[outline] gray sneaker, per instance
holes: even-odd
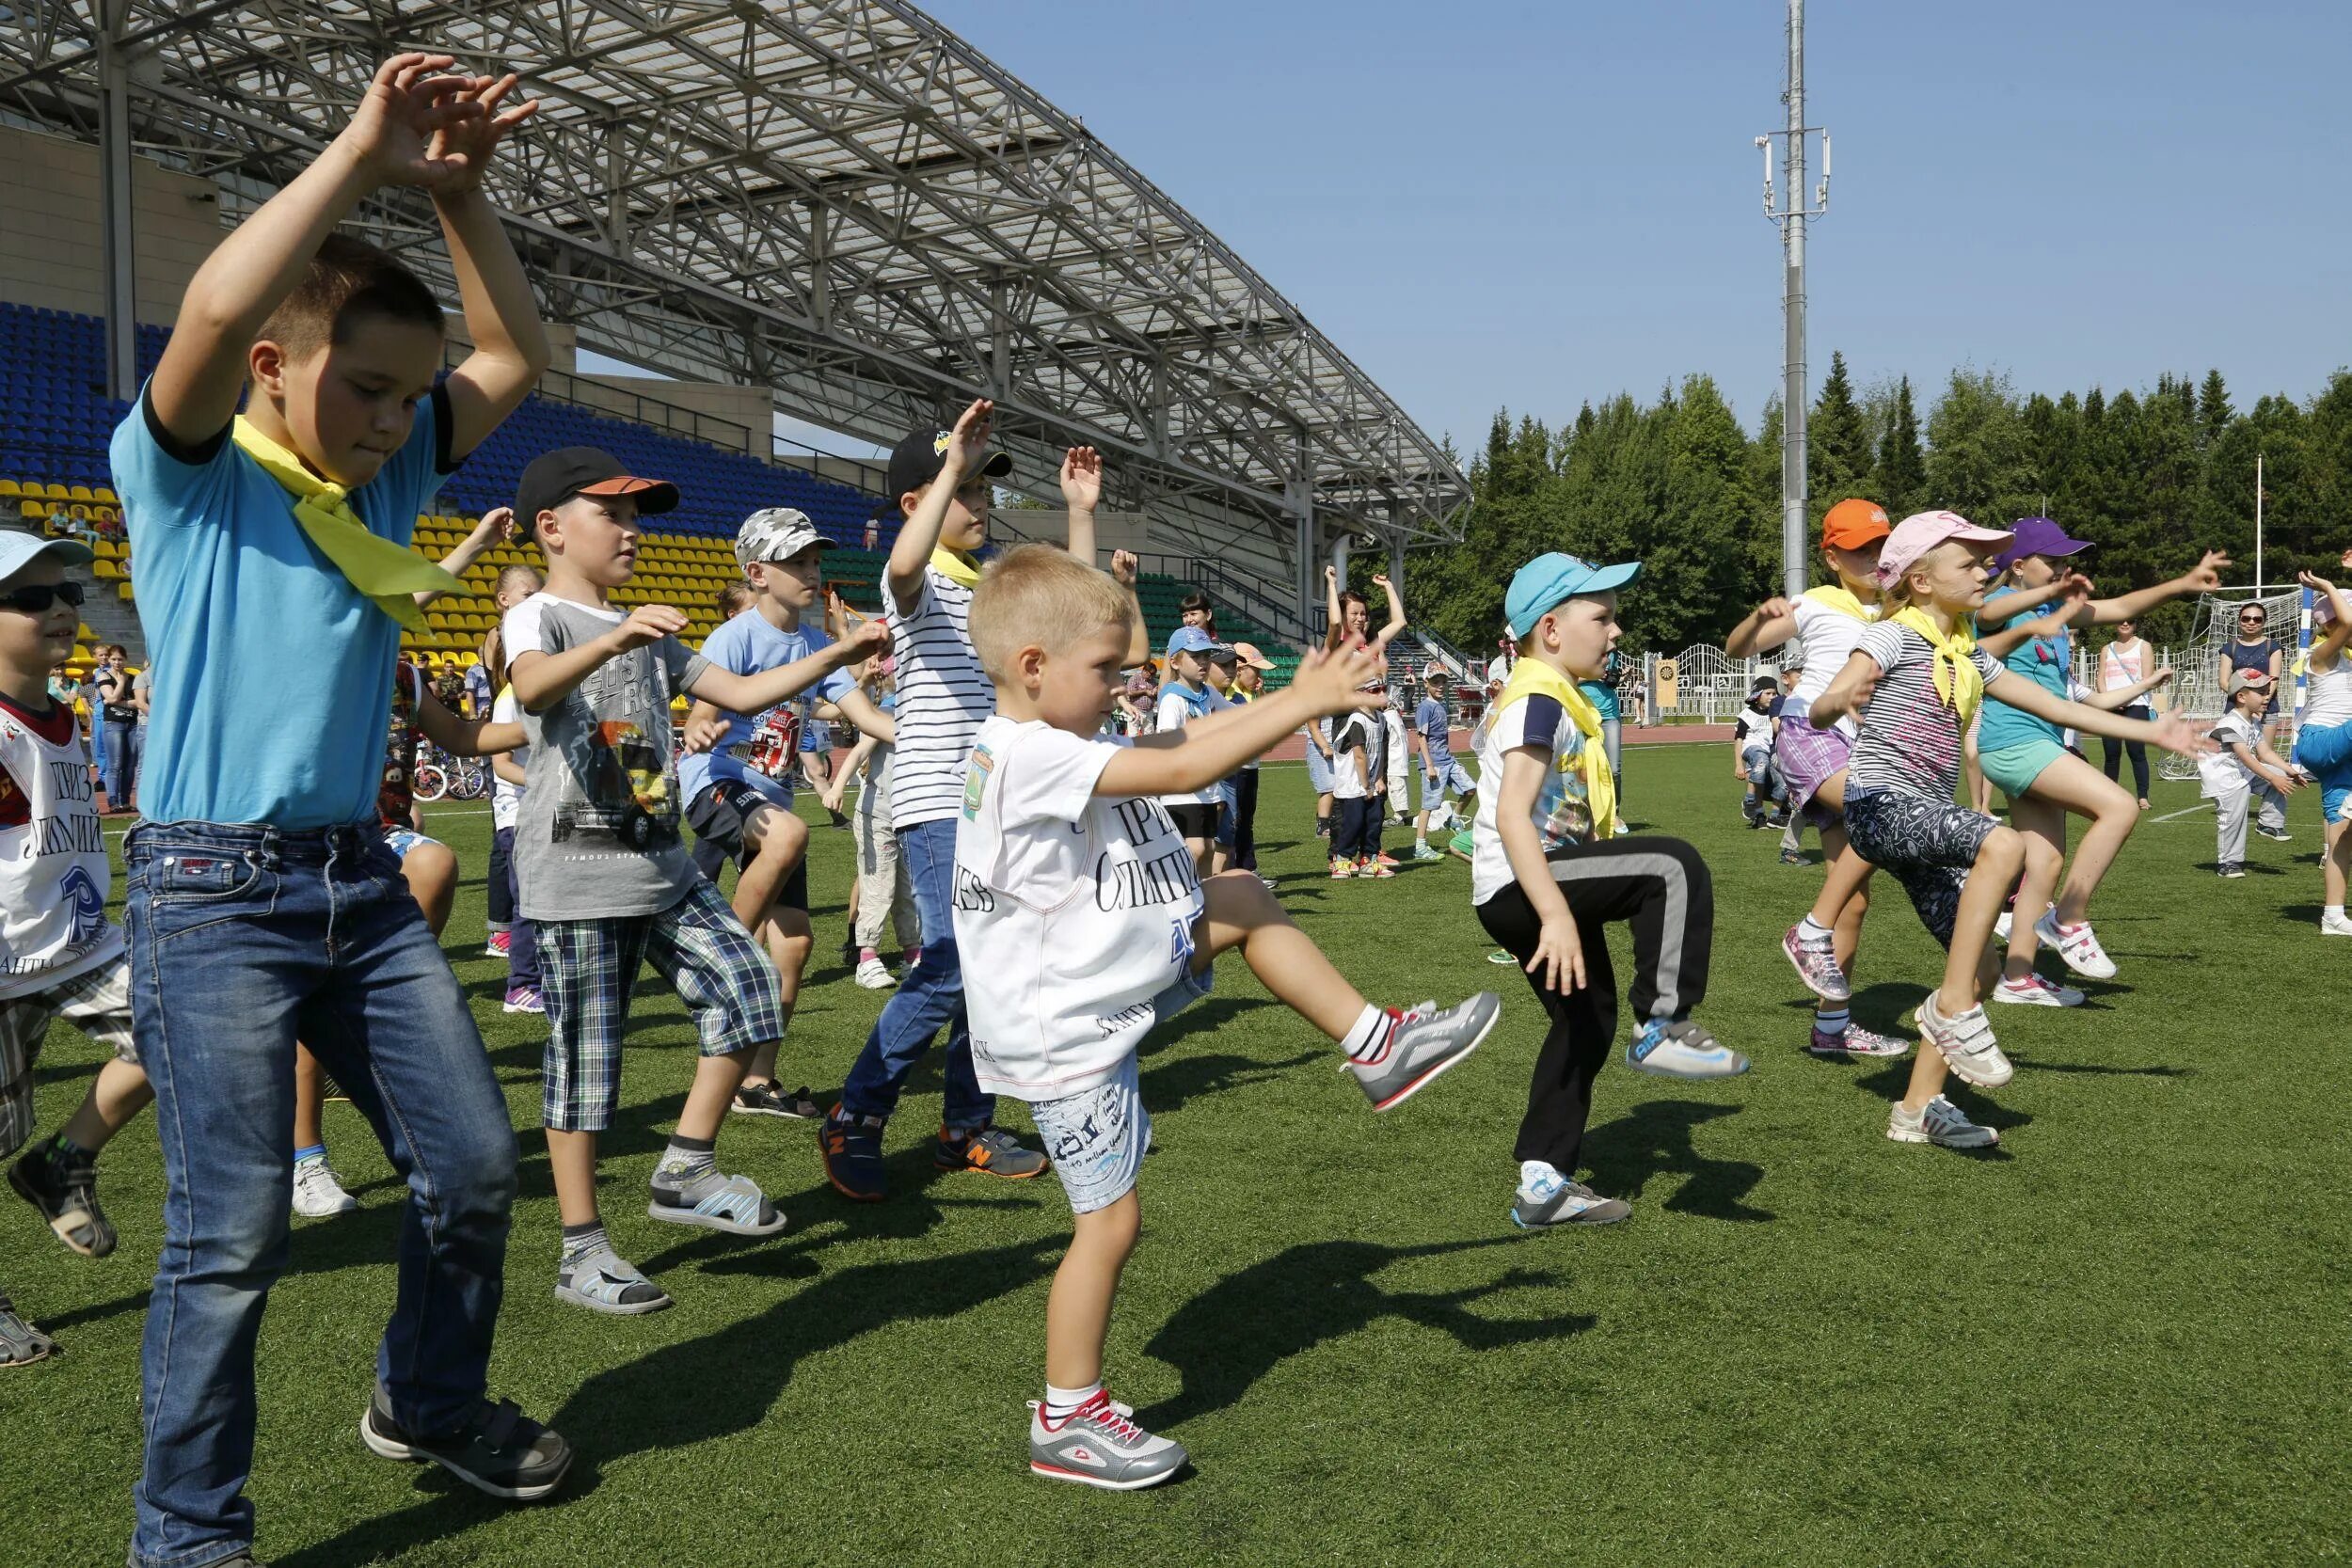
[[[1999,1141],[1998,1131],[1974,1123],[1948,1100],[1939,1094],[1916,1114],[1909,1111],[1899,1100],[1891,1108],[1886,1136],[1893,1141],[1970,1149],[1995,1147]]]
[[[1500,1001],[1495,992],[1481,992],[1454,1007],[1441,1012],[1421,1006],[1399,1015],[1388,1054],[1377,1064],[1346,1063],[1376,1113],[1395,1107],[1470,1053],[1486,1038],[1499,1018]]]
[[[673,1299],[607,1244],[582,1254],[561,1267],[554,1293],[558,1300],[610,1315],[644,1315],[672,1307]]]
[[[48,1358],[56,1350],[55,1341],[26,1323],[17,1314],[8,1297],[0,1293],[0,1370],[34,1364]]]
[[[1630,1206],[1621,1199],[1603,1197],[1578,1181],[1565,1180],[1534,1195],[1523,1183],[1516,1192],[1509,1218],[1521,1229],[1534,1229],[1565,1225],[1596,1225],[1618,1222],[1629,1217]]]
[[[1030,1402],[1029,1466],[1039,1476],[1112,1490],[1136,1490],[1161,1483],[1174,1475],[1189,1459],[1182,1445],[1145,1431],[1103,1392],[1099,1392],[1069,1418],[1049,1429],[1039,1402]]]

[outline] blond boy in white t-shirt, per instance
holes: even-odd
[[[1073,1240],[1057,1273],[1047,1307],[1047,1389],[1030,1422],[1029,1465],[1037,1474],[1122,1491],[1163,1482],[1186,1462],[1183,1447],[1141,1430],[1102,1389],[1102,1356],[1113,1296],[1140,1224],[1135,1183],[1151,1128],[1139,1097],[1136,1051],[1151,1024],[1209,990],[1214,956],[1237,947],[1265,987],[1346,1050],[1349,1069],[1376,1111],[1393,1107],[1471,1052],[1493,1025],[1500,1005],[1490,991],[1444,1012],[1383,1010],[1365,1002],[1248,872],[1230,872],[1203,880],[1161,797],[1206,788],[1314,718],[1376,706],[1380,693],[1358,689],[1380,669],[1380,652],[1357,643],[1328,657],[1311,653],[1285,691],[1145,737],[1102,734],[1114,705],[1136,610],[1131,593],[1091,566],[1048,546],[1020,546],[989,567],[972,597],[971,640],[996,689],[996,711],[980,728],[966,774],[954,865],[954,929],[969,974],[987,978],[967,990],[975,1067],[983,1090],[1025,1099],[1076,1215]]]

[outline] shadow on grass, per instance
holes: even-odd
[[[1712,1159],[1696,1150],[1692,1130],[1708,1122],[1739,1114],[1741,1107],[1683,1101],[1653,1101],[1633,1107],[1628,1115],[1587,1133],[1581,1154],[1603,1191],[1637,1199],[1651,1178],[1664,1173],[1684,1173],[1688,1178],[1664,1205],[1668,1211],[1743,1222],[1769,1222],[1777,1216],[1743,1201],[1763,1177],[1762,1167],[1747,1162]]]
[[[847,1344],[878,1328],[914,1320],[955,1317],[1025,1287],[1048,1273],[1068,1239],[1057,1235],[956,1255],[861,1265],[824,1277],[752,1317],[591,1377],[548,1421],[575,1446],[578,1459],[555,1502],[584,1497],[601,1484],[603,1468],[641,1453],[681,1449],[736,1435],[760,1424],[788,1384],[800,1361]],[[434,1469],[418,1480],[419,1501],[391,1514],[355,1523],[324,1541],[275,1560],[283,1568],[346,1568],[388,1560],[465,1533],[510,1511]]]
[[[1448,1334],[1467,1351],[1492,1351],[1565,1338],[1588,1330],[1597,1322],[1591,1314],[1566,1313],[1541,1319],[1492,1319],[1466,1309],[1484,1298],[1524,1286],[1560,1286],[1555,1276],[1537,1271],[1511,1268],[1490,1282],[1444,1292],[1388,1291],[1371,1276],[1402,1260],[1518,1243],[1514,1236],[1396,1247],[1349,1240],[1299,1244],[1229,1275],[1181,1307],[1146,1346],[1147,1353],[1175,1368],[1184,1381],[1178,1394],[1137,1415],[1139,1423],[1156,1430],[1229,1408],[1279,1363],[1393,1316]]]

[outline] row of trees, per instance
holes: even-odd
[[[1908,378],[1857,391],[1841,354],[1835,354],[1810,417],[1808,462],[1813,530],[1830,504],[1851,495],[1879,500],[1894,518],[1939,505],[1992,525],[2042,514],[2098,545],[2087,566],[2103,590],[2147,585],[2186,569],[2203,548],[2226,548],[2236,560],[2233,581],[2252,581],[2256,454],[2264,464],[2265,583],[2291,582],[2297,565],[2333,564],[2352,537],[2352,373],[2340,370],[2308,404],[2274,393],[2237,409],[2217,370],[2198,382],[2165,375],[2152,390],[2019,395],[1999,373],[1956,370],[1922,420]],[[1667,651],[1720,639],[1779,578],[1781,409],[1775,401],[1750,436],[1709,377],[1693,374],[1646,405],[1627,395],[1583,408],[1563,428],[1501,412],[1470,470],[1475,495],[1462,546],[1412,552],[1406,584],[1414,618],[1473,654],[1494,645],[1509,575],[1532,555],[1561,548],[1597,561],[1643,560],[1647,570],[1621,613],[1629,649]],[[2153,616],[2147,635],[2162,642],[2187,635],[2189,606]]]

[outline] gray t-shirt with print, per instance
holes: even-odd
[[[697,681],[709,664],[673,637],[612,657],[591,672],[571,693],[541,714],[522,716],[530,749],[514,851],[523,915],[535,922],[592,920],[660,914],[690,892],[699,876],[684,841],[670,711],[673,698]],[[531,652],[558,654],[602,638],[624,621],[625,614],[540,593],[511,609],[503,621],[503,641],[510,659]]]

